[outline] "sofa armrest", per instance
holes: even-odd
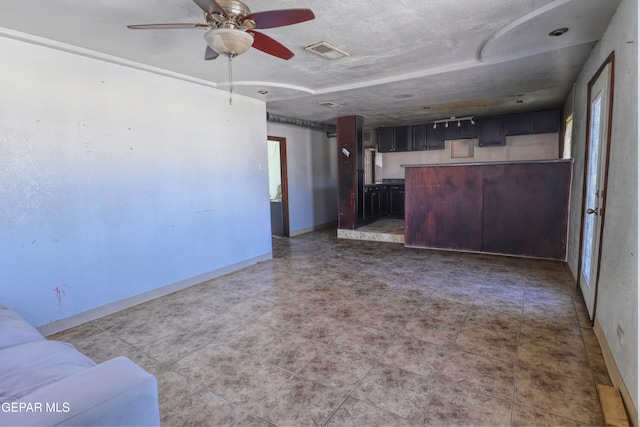
[[[125,426],[160,426],[157,379],[126,357],[118,357],[44,387],[14,402],[3,403],[0,409],[0,425],[33,426],[81,425],[86,426],[94,425]]]

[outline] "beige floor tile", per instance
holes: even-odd
[[[506,400],[511,401],[513,398],[515,375],[515,363],[469,353],[457,350],[454,350],[450,356],[440,378],[440,382],[445,382],[457,385],[467,389],[494,396]]]
[[[425,426],[506,426],[510,425],[511,407],[511,401],[499,399],[495,397],[472,391],[458,386],[440,383],[436,388],[432,395],[422,421]]]
[[[354,392],[352,396],[358,399],[376,406],[401,417],[415,421],[419,420],[427,404],[431,392],[436,383],[433,379],[390,365],[378,364],[373,368]]]
[[[518,367],[516,375],[516,385],[515,402],[522,405],[529,406],[566,418],[576,420],[589,425],[600,425],[604,422],[596,390],[595,384],[591,381],[582,381],[552,373],[526,368]]]
[[[327,422],[334,412],[345,399],[345,395],[342,391],[301,378],[295,377],[271,395],[254,411],[256,415],[275,425],[284,426],[322,426]]]
[[[431,379],[437,379],[441,374],[451,351],[449,348],[411,338],[412,337],[399,336],[394,341],[379,361],[386,364],[394,365],[405,370],[417,373]]]
[[[362,426],[382,427],[395,426],[399,427],[406,426],[414,426],[415,422],[403,418],[365,402],[350,397],[343,404],[325,426],[339,427],[342,426],[351,426],[355,427]]]
[[[210,392],[203,391],[190,396],[181,401],[161,417],[161,425],[166,426],[219,426],[232,425],[236,422],[245,417],[246,413]]]

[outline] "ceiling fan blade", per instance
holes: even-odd
[[[276,10],[251,13],[244,18],[254,20],[257,29],[264,29],[285,26],[299,23],[314,19],[315,17],[314,13],[309,9],[285,9],[281,10]]]
[[[208,24],[190,23],[171,23],[167,24],[149,24],[129,25],[126,26],[130,29],[181,29],[204,28],[209,28]]]
[[[209,46],[207,46],[205,53],[205,60],[211,60],[215,59],[220,55]]]
[[[222,15],[228,17],[227,11],[215,0],[194,0],[195,3],[204,11],[209,14],[217,13]]]
[[[251,30],[248,30],[247,33],[253,34],[254,38],[253,47],[265,53],[278,57],[282,59],[288,60],[294,56],[294,53],[283,45],[274,39],[262,33]]]

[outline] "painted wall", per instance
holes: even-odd
[[[286,138],[289,186],[290,230],[292,236],[312,230],[337,221],[337,205],[338,193],[337,170],[337,145],[336,138],[328,138],[326,133],[298,126],[268,122],[267,127],[269,136],[281,137]]]
[[[230,107],[227,93],[206,86],[6,38],[0,37],[0,49],[6,61],[0,69],[0,267],[0,303],[12,306],[36,327],[258,257],[270,257],[271,247],[267,172],[258,166],[267,162],[265,105],[259,101],[237,96]]]
[[[441,150],[419,151],[392,153],[377,153],[376,158],[382,168],[382,175],[375,178],[379,182],[383,179],[404,178],[404,169],[401,165],[412,164],[429,164],[452,163],[485,162],[522,160],[538,160],[557,159],[559,155],[559,135],[556,133],[546,134],[507,136],[505,146],[493,147],[479,147],[475,138],[472,157],[458,158],[452,158],[452,141],[445,141],[445,149]],[[372,135],[375,135],[375,131],[371,131]]]
[[[601,267],[596,317],[601,325],[617,365],[637,407],[638,403],[638,320],[637,314],[638,294],[638,134],[637,126],[638,112],[637,96],[638,92],[638,5],[636,0],[623,0],[601,41],[597,44],[578,78],[575,91],[572,151],[575,160],[571,203],[568,262],[575,278],[578,273],[578,266],[586,139],[587,91],[588,83],[613,50],[616,54],[612,133],[606,215],[604,228]],[[617,336],[618,324],[624,330],[624,344],[620,343]]]

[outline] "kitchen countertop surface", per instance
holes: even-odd
[[[556,163],[573,162],[573,159],[550,159],[548,160],[528,160],[506,161],[484,162],[470,162],[448,163],[417,164],[408,164],[402,165],[400,166],[406,168],[419,167],[430,167],[453,166],[481,166],[501,164],[521,164],[544,163]]]

